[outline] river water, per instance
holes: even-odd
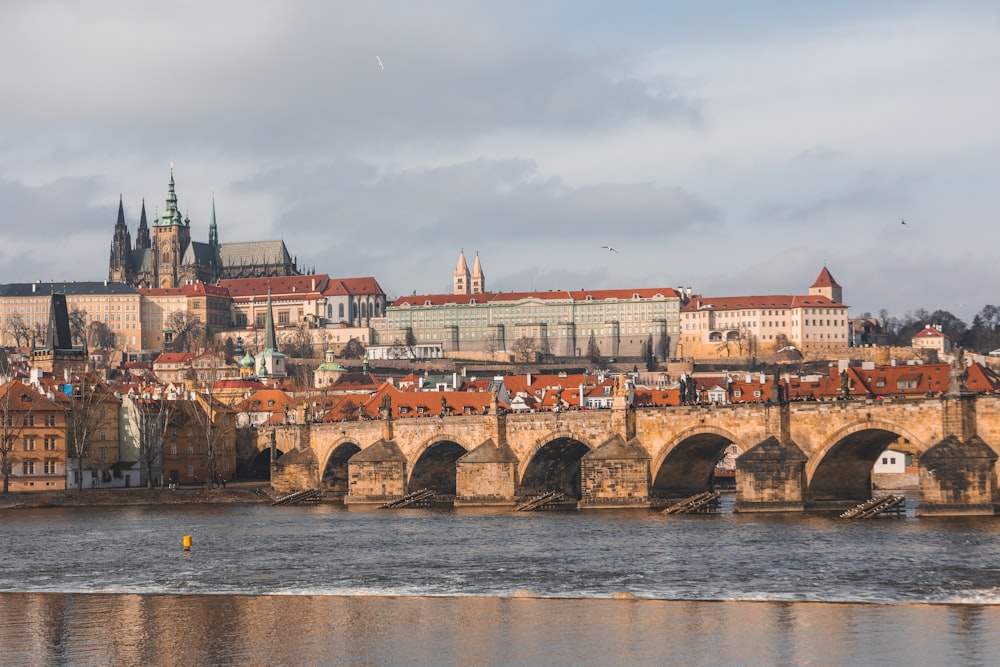
[[[318,506],[217,505],[13,510],[0,513],[0,665],[72,665],[547,664],[995,664],[1000,648],[1000,519],[988,518],[891,518],[849,522],[831,516],[731,514],[731,497],[718,516],[669,517],[642,511],[512,513],[508,510],[384,510]],[[183,536],[191,535],[191,550],[183,550]]]

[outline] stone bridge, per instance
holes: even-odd
[[[461,505],[514,504],[518,499],[554,489],[577,501],[579,507],[642,507],[692,495],[710,488],[714,468],[732,442],[742,450],[736,466],[736,511],[793,511],[846,508],[872,497],[871,470],[876,459],[889,445],[913,453],[919,461],[920,499],[918,514],[994,514],[997,502],[997,447],[1000,443],[1000,397],[965,394],[939,398],[651,408],[632,408],[620,396],[611,410],[496,414],[495,406],[488,415],[409,418],[277,426],[259,433],[260,456],[272,458],[272,484],[279,492],[323,486],[349,503],[383,503],[424,487]]]

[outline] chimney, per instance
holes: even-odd
[[[686,287],[686,299],[690,299],[692,295],[692,289],[690,286]]]
[[[311,291],[315,291],[316,287],[316,281],[314,276],[311,281]]]

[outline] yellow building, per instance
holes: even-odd
[[[41,342],[48,327],[51,295],[55,293],[65,293],[74,342],[80,345],[83,341],[81,327],[85,328],[93,322],[103,322],[113,336],[113,348],[125,350],[137,350],[142,345],[141,296],[136,290],[121,283],[105,282],[40,282],[0,285],[0,345],[20,347],[30,346],[33,339]]]
[[[681,330],[677,356],[681,358],[709,358],[746,357],[776,352],[790,346],[808,355],[829,355],[842,354],[848,346],[850,325],[847,306],[841,303],[842,289],[825,266],[806,295],[765,295],[704,298],[696,294],[681,310]]]
[[[205,325],[208,338],[231,327],[232,315],[232,302],[228,290],[222,287],[197,282],[173,288],[141,288],[137,291],[142,297],[141,323],[142,327],[142,351],[157,352],[170,348],[175,336],[173,319],[176,313]]]

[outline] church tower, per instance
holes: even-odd
[[[826,267],[824,266],[816,280],[809,288],[809,295],[820,295],[825,296],[835,302],[842,303],[842,288],[836,281]]]
[[[125,222],[122,197],[120,196],[118,215],[111,247],[108,281],[131,284],[134,278],[134,270],[131,251],[131,237]]]
[[[177,199],[173,171],[171,166],[165,210],[159,220],[155,222],[153,232],[153,264],[155,268],[156,287],[165,288],[172,288],[180,286],[180,268],[181,260],[190,242],[190,221],[182,218],[177,206]]]
[[[454,294],[464,295],[470,293],[470,274],[464,254],[464,250],[461,250],[457,266],[454,275]]]
[[[144,200],[143,198],[141,209],[140,218],[135,245],[135,250],[143,250],[151,248],[151,241],[149,229],[147,224],[147,220]]]
[[[481,265],[479,256],[477,251],[471,276],[471,294],[483,294],[486,290],[485,277]]]

